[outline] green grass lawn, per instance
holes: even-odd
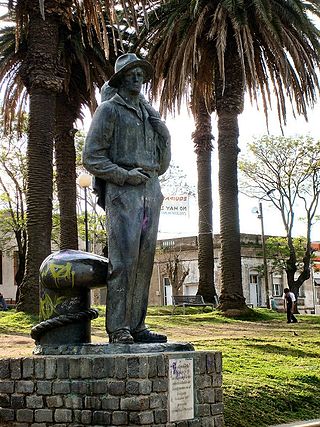
[[[293,421],[320,418],[320,317],[314,316],[300,315],[298,324],[287,325],[285,315],[261,309],[254,310],[248,319],[229,319],[216,312],[198,310],[193,308],[187,309],[185,316],[179,308],[176,315],[171,315],[171,308],[165,307],[149,308],[147,322],[151,329],[167,333],[170,340],[192,342],[197,350],[217,350],[223,353],[223,380],[226,427],[261,427]],[[32,324],[36,323],[36,319],[13,311],[0,312],[0,333],[28,333]],[[92,330],[95,340],[105,339],[104,324],[104,308],[99,306],[100,317],[92,322]]]

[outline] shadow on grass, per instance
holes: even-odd
[[[247,386],[232,386],[225,390],[224,405],[225,403],[225,423],[226,427],[266,427],[272,425],[294,421],[301,421],[315,418],[320,416],[319,400],[320,394],[319,390],[320,378],[313,376],[308,376],[297,379],[296,382],[279,386],[279,384],[269,385],[262,385],[259,388]]]
[[[297,357],[302,357],[319,358],[320,356],[318,351],[318,353],[314,353],[306,351],[301,350],[296,348],[285,348],[282,346],[280,346],[272,344],[268,344],[262,345],[253,343],[249,343],[245,345],[248,347],[253,347],[256,349],[266,353],[266,352],[274,354],[281,355]]]

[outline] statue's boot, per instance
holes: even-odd
[[[153,332],[147,329],[144,330],[136,333],[133,333],[132,335],[135,343],[162,343],[167,342],[167,336]]]

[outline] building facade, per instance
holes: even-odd
[[[172,305],[172,295],[195,295],[197,291],[199,275],[198,268],[198,241],[196,236],[177,238],[158,241],[149,295],[149,305]],[[241,234],[242,285],[246,303],[253,307],[265,307],[267,298],[263,273],[263,260],[261,240],[261,235]],[[306,281],[300,289],[298,303],[300,312],[320,314],[320,242],[315,242],[313,246],[315,251],[314,265],[310,279]],[[0,252],[0,291],[7,300],[15,300],[17,287],[14,279],[17,268],[17,258],[15,253]],[[269,297],[272,296],[274,302],[280,309],[283,305],[282,297],[283,290],[287,285],[285,272],[273,272],[270,261],[268,264]],[[219,235],[214,235],[214,268],[215,286],[218,297],[221,291],[220,240]],[[106,294],[106,289],[93,290],[92,300],[93,304],[105,304]],[[172,272],[174,272],[178,285],[172,287]],[[184,278],[183,283],[179,283],[180,278]]]
[[[198,287],[198,245],[196,236],[192,236],[158,241],[150,292],[149,305],[170,305],[172,301],[172,294],[195,295]],[[263,275],[263,265],[262,244],[260,235],[241,234],[241,248],[242,280],[244,296],[248,305],[254,307],[266,307],[267,299],[265,281]],[[320,269],[319,272],[313,270],[310,279],[306,281],[300,289],[298,301],[299,310],[306,313],[314,313],[316,305],[320,304]],[[275,305],[279,308],[283,308],[283,290],[287,285],[286,275],[284,271],[280,273],[272,271],[271,263],[268,262],[268,280],[269,298],[272,297]],[[174,258],[173,254],[178,255],[181,275],[187,268],[190,272],[186,277],[182,286],[177,292],[171,285],[168,270],[168,265]],[[221,291],[220,235],[214,235],[214,268],[215,286],[218,297]],[[320,242],[319,244],[319,268],[320,266]],[[316,286],[319,281],[319,287]]]

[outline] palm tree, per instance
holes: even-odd
[[[77,248],[77,243],[75,187],[75,156],[73,139],[74,135],[73,126],[75,119],[81,117],[80,112],[82,104],[90,105],[91,110],[95,108],[94,92],[95,86],[101,86],[103,82],[111,73],[111,65],[105,58],[101,45],[92,29],[84,31],[83,26],[74,33],[78,36],[71,35],[72,25],[78,25],[74,22],[70,22],[67,30],[65,25],[60,25],[58,57],[60,69],[65,69],[61,77],[57,78],[61,83],[58,93],[54,93],[54,107],[53,124],[56,117],[56,126],[53,130],[56,143],[57,176],[61,213],[63,220],[61,224],[61,237],[62,247]],[[42,212],[36,217],[29,213],[27,225],[29,238],[28,242],[29,258],[27,257],[26,273],[22,286],[21,298],[17,308],[30,312],[38,312],[38,299],[33,297],[38,291],[38,273],[41,262],[50,251],[52,207],[48,208],[51,204],[52,194],[52,154],[53,146],[50,133],[49,137],[50,141],[42,147],[39,142],[33,146],[31,141],[32,109],[32,97],[29,89],[30,99],[30,118],[28,151],[29,165],[28,169],[29,183],[27,204],[29,200],[28,208],[33,213]],[[24,85],[28,88],[29,82],[26,71],[30,49],[29,40],[24,40],[21,36],[18,50],[8,53],[13,44],[7,41],[3,43],[2,62],[0,73],[1,80],[9,80],[5,101],[8,108],[7,120],[9,125],[20,96],[25,100],[26,94],[23,90]],[[32,191],[36,176],[38,176],[37,189],[42,188],[42,193],[46,192],[47,206],[37,202],[36,194]],[[50,242],[41,240],[38,245],[41,249],[35,248],[38,238],[42,238],[45,233]],[[74,48],[71,56],[69,51],[62,56],[61,45],[67,49]],[[46,123],[42,122],[42,133],[46,133]],[[41,186],[43,180],[46,184],[46,191]],[[37,163],[45,165],[45,169],[38,167]],[[47,89],[43,94],[44,98],[49,93]],[[41,78],[46,79],[45,69]],[[41,115],[39,109],[36,115]]]
[[[76,131],[74,127],[76,120],[83,118],[81,110],[83,106],[87,106],[92,114],[97,106],[95,90],[101,87],[105,81],[112,75],[115,58],[114,48],[110,49],[109,60],[107,60],[95,34],[91,34],[92,43],[89,42],[87,34],[83,24],[81,29],[78,22],[72,22],[70,30],[65,26],[60,33],[61,45],[60,65],[65,69],[64,90],[57,95],[56,103],[55,154],[57,177],[56,175],[60,215],[60,249],[78,249],[78,237],[76,207],[76,157],[74,136]],[[112,43],[111,34],[109,37]]]
[[[238,145],[238,116],[243,110],[245,91],[249,93],[251,100],[257,101],[260,92],[265,115],[271,102],[271,88],[275,94],[280,123],[286,123],[287,105],[291,104],[293,112],[307,116],[307,107],[314,104],[319,87],[316,70],[319,65],[319,32],[312,20],[312,15],[320,16],[320,4],[312,0],[285,2],[281,0],[263,0],[253,3],[246,0],[230,2],[226,0],[207,1],[170,0],[149,15],[151,32],[147,36],[149,51],[149,57],[157,69],[152,89],[155,96],[159,96],[163,111],[179,108],[186,91],[202,94],[210,114],[213,97],[213,106],[218,118],[219,179],[222,283],[220,306],[222,310],[235,309],[246,309],[241,280],[241,266],[237,171]],[[193,101],[202,100],[193,96]]]

